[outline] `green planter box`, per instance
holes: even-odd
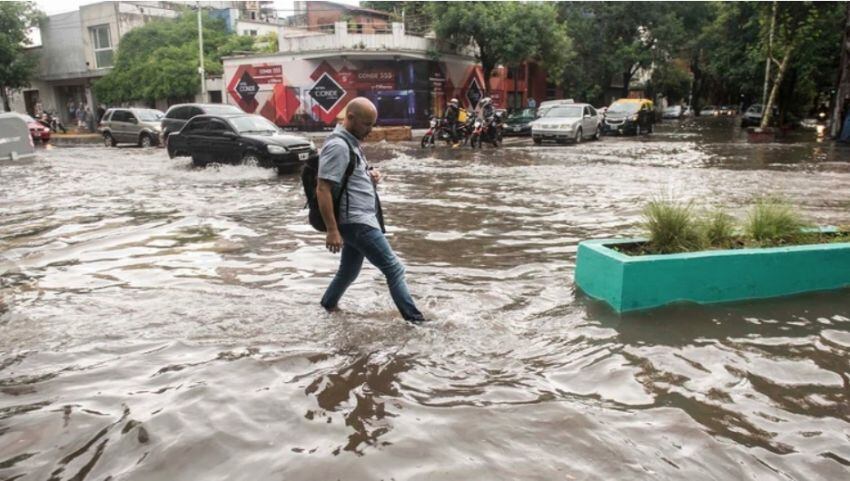
[[[645,241],[645,239],[623,239],[619,240],[591,240],[581,242],[578,247],[575,280],[577,286],[589,296],[605,301],[618,312],[623,312],[658,307],[680,301],[704,304],[775,297],[814,291],[837,289],[850,286],[850,243],[817,244],[788,247],[705,251],[681,254],[628,256],[607,247]]]

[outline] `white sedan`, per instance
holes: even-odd
[[[540,118],[531,123],[534,144],[540,144],[545,140],[553,140],[557,142],[571,141],[578,143],[585,139],[599,139],[601,134],[601,120],[595,108],[588,104],[575,103],[558,105],[550,109]]]

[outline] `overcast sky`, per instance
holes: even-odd
[[[80,6],[90,4],[103,2],[105,0],[34,0],[39,9],[49,15],[60,13],[65,13],[77,10]],[[291,16],[294,12],[294,0],[274,0],[274,5],[277,10],[280,17]],[[36,46],[41,44],[40,34],[37,28],[30,31],[30,37],[32,41],[32,45]],[[336,3],[340,3],[352,5],[359,5],[359,0],[332,0]],[[194,4],[194,1],[184,2]]]

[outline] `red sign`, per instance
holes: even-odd
[[[259,105],[255,98],[260,90],[270,90],[270,88],[261,88],[261,85],[267,85],[272,86],[284,83],[282,68],[280,65],[240,65],[235,72],[228,85],[227,89],[231,96],[244,111],[251,113],[255,112]]]
[[[262,84],[278,84],[283,83],[283,79],[282,66],[258,66],[253,68],[254,72],[253,77],[256,82]]]

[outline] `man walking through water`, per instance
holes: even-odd
[[[321,305],[329,310],[334,310],[345,291],[357,277],[365,257],[384,274],[393,300],[405,320],[415,324],[423,323],[425,319],[412,300],[404,277],[405,268],[392,250],[384,234],[383,223],[376,187],[383,177],[377,169],[369,167],[359,144],[371,131],[377,119],[377,110],[370,100],[359,96],[348,104],[343,123],[338,125],[325,141],[320,153],[318,174],[317,197],[320,212],[327,228],[326,247],[332,253],[341,252],[340,267],[321,300]],[[339,198],[338,219],[336,218],[334,198]],[[350,160],[354,160],[353,169],[345,179]]]

